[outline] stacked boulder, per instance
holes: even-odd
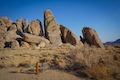
[[[17,33],[18,35],[22,36],[23,31],[22,27],[23,28],[22,18],[20,18],[16,20],[17,29]]]
[[[38,36],[43,36],[43,31],[41,22],[37,19],[38,20],[34,20],[29,24],[28,31],[30,34]]]
[[[9,18],[5,17],[1,17],[0,20],[0,48],[10,47],[11,48],[19,48],[21,45],[21,47],[25,47],[29,48],[34,46],[35,49],[40,49],[38,48],[45,47],[48,43],[49,45],[49,40],[46,39],[43,35],[43,31],[41,23],[39,20],[35,20],[33,21],[29,24],[28,25],[28,20],[26,19],[24,19],[24,23],[22,22],[22,18],[17,19],[16,22],[17,23],[13,23]]]
[[[31,24],[28,24],[28,19],[24,19],[24,21],[23,22],[22,18],[17,19],[16,22],[12,22],[9,18],[5,17],[1,17],[0,20],[0,48],[10,47],[11,48],[17,48],[22,47],[38,49],[45,47],[56,47],[60,46],[65,43],[68,43],[76,47],[77,46],[81,48],[83,45],[84,41],[91,45],[95,45],[96,46],[104,49],[104,47],[95,30],[92,29],[87,27],[83,28],[82,33],[83,31],[83,37],[85,38],[82,38],[82,43],[73,32],[66,27],[62,25],[58,25],[55,18],[52,13],[51,10],[45,10],[44,15],[44,29],[43,31],[42,25],[40,20],[34,20],[29,23]]]
[[[0,45],[1,43],[0,48],[9,47],[15,48],[15,46],[13,45],[19,46],[18,42],[15,40],[21,36],[17,35],[16,30],[17,32],[16,24],[12,23],[12,22],[9,18],[5,17],[1,17],[0,20]]]
[[[39,46],[36,46],[36,48],[39,47],[37,48],[44,47],[49,44],[49,40],[45,39],[42,35],[41,37],[39,36],[34,35],[26,33],[24,33],[23,36],[24,41],[28,42],[32,45],[30,46],[37,45]],[[44,43],[44,44],[43,45],[43,43]]]

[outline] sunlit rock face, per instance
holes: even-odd
[[[56,46],[62,45],[62,44],[61,35],[60,37],[61,32],[59,26],[60,25],[57,25],[56,21],[51,11],[49,10],[45,10],[44,15],[44,24],[45,34],[46,38],[48,38],[52,44],[54,44]]]
[[[62,41],[65,43],[70,43],[72,45],[78,45],[83,46],[83,43],[80,41],[79,40],[75,34],[70,30],[66,27],[62,25],[60,25],[61,35]]]
[[[103,49],[105,49],[105,48],[102,42],[98,36],[96,31],[91,28],[88,27],[84,27],[82,30],[84,40],[90,45],[94,45]]]
[[[24,24],[23,31],[23,32],[27,32],[28,31],[28,27],[29,23],[28,25],[28,19],[26,17],[24,20],[23,26]]]
[[[28,31],[30,34],[39,36],[43,36],[43,32],[42,25],[40,21],[41,20],[36,19],[38,20],[34,20],[29,24]]]

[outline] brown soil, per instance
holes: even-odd
[[[57,70],[46,70],[42,72],[41,72],[37,75],[33,74],[21,73],[17,73],[13,72],[15,71],[15,68],[9,68],[5,69],[1,69],[0,72],[0,80],[86,80],[78,77],[77,77],[74,75],[64,72]]]

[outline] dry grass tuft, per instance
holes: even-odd
[[[93,65],[86,70],[86,71],[91,78],[94,78],[98,80],[111,80],[113,78],[109,75],[108,71],[109,73],[109,68],[108,70],[107,66],[99,64],[95,64]]]

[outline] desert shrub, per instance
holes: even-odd
[[[114,73],[113,76],[115,79],[120,80],[120,73]]]
[[[113,54],[113,59],[116,60],[120,60],[120,54],[115,54],[114,56]]]
[[[103,80],[112,80],[113,78],[112,74],[114,73],[109,71],[112,69],[108,67],[111,65],[113,65],[114,61],[113,60],[114,57],[117,61],[119,57],[117,56],[113,56],[113,53],[110,51],[106,51],[101,49],[95,48],[86,48],[84,49],[76,49],[71,52],[69,56],[69,58],[71,63],[68,68],[68,69],[73,70],[71,71],[75,72],[75,74],[81,77],[81,75],[85,76],[85,77],[89,76],[90,79]]]
[[[30,66],[30,64],[28,63],[19,63],[18,67],[20,67],[29,68]]]
[[[100,80],[104,80],[102,79],[107,80],[111,80],[111,78],[109,74],[108,75],[108,70],[107,66],[99,64],[95,64],[93,65],[86,70],[86,71],[90,77]]]
[[[5,68],[5,65],[1,64],[0,65],[0,69]]]
[[[73,50],[69,56],[73,63],[74,62],[78,62],[82,64],[84,64],[89,67],[93,64],[94,64],[98,63],[102,55],[99,50],[95,50],[98,48],[93,49],[89,48],[85,49],[87,48],[83,49],[77,49]]]

